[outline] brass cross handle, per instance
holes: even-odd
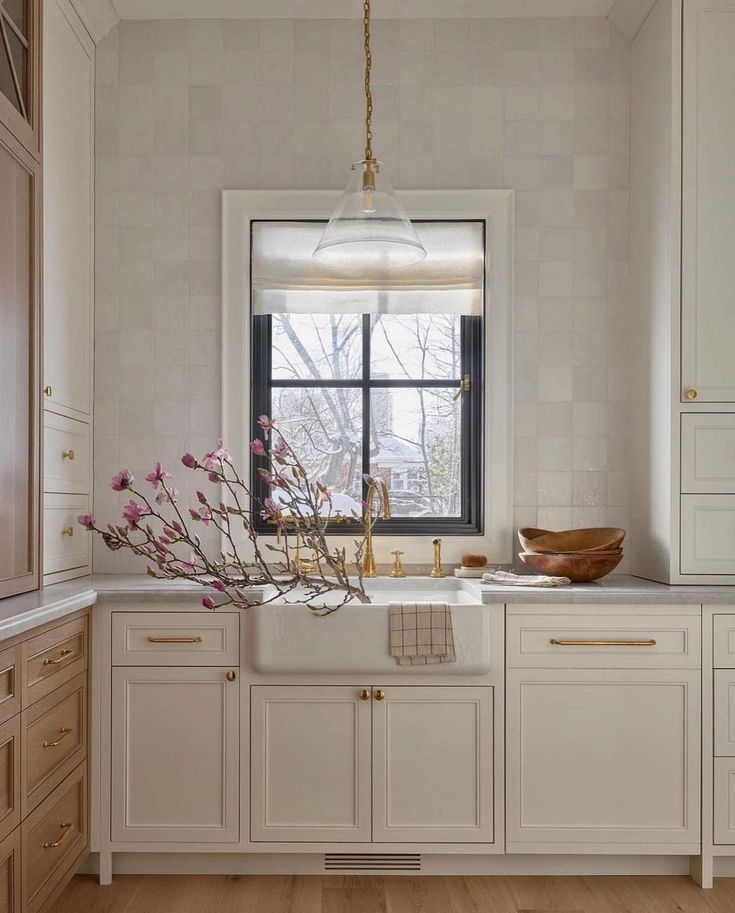
[[[67,526],[62,528],[61,533],[62,537],[72,537],[74,533],[74,529],[73,526]]]
[[[74,449],[70,449],[62,452],[62,459],[67,459],[72,462],[75,458],[75,453]]]

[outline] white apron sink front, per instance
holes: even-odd
[[[372,600],[370,604],[351,603],[324,617],[316,617],[303,605],[272,603],[249,608],[244,614],[246,651],[251,669],[262,674],[344,674],[395,673],[399,668],[389,652],[389,628],[388,607],[391,602],[447,602],[451,605],[456,662],[400,668],[401,674],[477,675],[487,673],[491,667],[490,614],[491,606],[478,604],[477,598],[465,590],[454,580],[437,581],[425,578],[401,580],[381,579],[365,582],[366,589]]]

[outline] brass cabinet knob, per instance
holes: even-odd
[[[47,385],[43,387],[43,392],[46,397],[51,397],[53,393],[51,385]]]
[[[228,682],[232,682],[236,681],[237,675],[235,671],[231,670],[230,670],[226,672],[225,677]]]
[[[63,536],[72,537],[74,533],[74,529],[73,526],[62,527],[61,534]]]
[[[371,693],[369,689],[362,689],[359,694],[359,699],[363,701],[367,701],[371,698]]]
[[[377,701],[383,701],[385,698],[385,692],[381,689],[377,689],[375,692],[374,696]]]
[[[75,458],[75,453],[74,449],[70,449],[62,452],[62,459],[67,459],[72,462]]]
[[[698,395],[697,391],[694,389],[688,389],[685,394],[685,398],[690,401],[696,400]]]

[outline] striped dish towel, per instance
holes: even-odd
[[[455,662],[455,653],[450,606],[446,603],[405,602],[407,603],[390,603],[389,608],[390,636],[390,651],[398,665],[422,665]]]

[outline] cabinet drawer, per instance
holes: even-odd
[[[22,690],[23,706],[27,707],[56,688],[72,679],[87,668],[88,656],[87,617],[82,617],[45,632],[21,644],[23,676]]]
[[[168,612],[115,612],[112,616],[112,659],[113,665],[232,666],[239,666],[239,617],[238,613]]]
[[[18,828],[0,843],[0,910],[4,913],[21,913],[21,839],[20,828]]]
[[[0,839],[4,838],[20,823],[21,817],[20,783],[21,743],[20,717],[17,716],[0,726]]]
[[[0,652],[0,723],[4,722],[19,712],[21,707],[20,692],[20,652],[18,646]]]
[[[696,575],[735,575],[735,495],[701,495],[682,495],[681,500],[681,573]]]
[[[21,825],[22,845],[22,877],[24,910],[33,913],[39,910],[87,846],[87,780],[84,762],[49,796],[38,807]]]
[[[728,845],[735,844],[735,758],[714,758],[714,830],[713,841],[715,845]]]
[[[715,615],[713,619],[713,664],[715,668],[735,668],[735,614]]]
[[[90,425],[49,412],[44,413],[44,492],[75,494],[89,494],[90,438]]]
[[[65,685],[54,691],[22,713],[22,812],[25,817],[87,756],[87,700],[86,673],[82,673]]]
[[[507,616],[507,666],[511,668],[700,668],[700,620],[698,616],[668,615],[629,615],[601,614],[599,610],[589,614],[534,614],[530,608],[528,614]]]
[[[91,535],[77,523],[78,516],[88,512],[89,500],[87,496],[75,495],[49,494],[44,499],[44,574],[51,574],[79,568],[85,568],[90,565],[91,545]]]

